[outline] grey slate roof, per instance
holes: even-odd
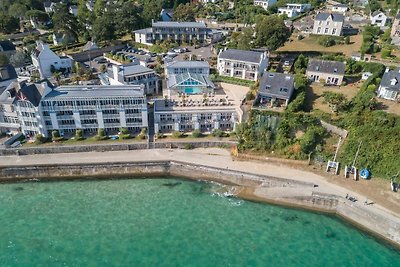
[[[99,98],[122,97],[143,97],[144,93],[143,89],[138,85],[109,86],[93,85],[95,86],[61,86],[56,88],[49,93],[43,97],[43,100],[52,100],[74,98],[88,99],[89,98]]]
[[[400,19],[400,14],[399,12],[396,16],[396,19]]]
[[[144,28],[146,29],[141,29],[134,31],[135,33],[142,34],[152,33],[152,31],[153,33],[152,28]]]
[[[150,72],[154,72],[155,71],[147,67],[140,65],[128,65],[126,66],[121,66],[121,68],[119,72],[119,74],[124,75],[124,76],[137,74]]]
[[[263,53],[262,52],[250,51],[234,49],[226,49],[219,54],[219,58],[226,59],[256,63],[260,63],[261,57]]]
[[[259,93],[264,96],[273,97],[277,97],[277,98],[290,100],[294,90],[294,76],[289,74],[265,72],[262,77],[260,82]]]
[[[12,51],[16,50],[16,49],[14,45],[11,41],[7,40],[2,40],[4,41],[0,41],[0,52],[3,51]]]
[[[374,17],[380,14],[381,13],[385,15],[384,12],[381,11],[381,10],[377,10],[375,11],[370,15],[373,17]]]
[[[336,22],[343,22],[344,20],[344,16],[342,14],[332,13],[318,13],[316,16],[315,20],[318,21],[325,21],[330,16],[332,16],[332,20]]]
[[[163,21],[157,21],[159,22],[154,22],[152,23],[152,27],[174,27],[179,28],[183,27],[192,28],[206,28],[206,27],[205,23],[199,22],[185,22],[167,21],[169,22]]]
[[[400,92],[400,69],[399,67],[394,70],[387,72],[385,72],[382,78],[380,86],[384,87],[387,90],[391,91],[395,91]],[[395,84],[392,85],[392,79],[395,83]]]
[[[325,73],[329,73],[333,74],[333,73],[341,75],[344,75],[345,71],[345,63],[336,61],[321,60],[317,60],[313,59],[314,60],[310,60],[307,69],[307,71]]]
[[[14,68],[11,64],[7,64],[7,65],[0,67],[0,82],[10,80],[17,79],[18,77],[18,76]]]

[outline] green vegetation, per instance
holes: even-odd
[[[94,138],[97,142],[98,141],[107,139],[107,137],[105,133],[105,130],[103,128],[99,128],[97,134]]]
[[[185,136],[184,132],[177,131],[173,131],[172,133],[172,137],[175,138],[181,138],[185,137]]]
[[[345,43],[345,39],[343,37],[325,36],[319,36],[317,40],[318,44],[319,44],[325,47],[330,47],[339,44],[343,44]]]
[[[52,141],[54,142],[58,142],[63,140],[63,137],[61,137],[59,131],[57,130],[53,130],[52,133]]]
[[[221,82],[234,84],[244,86],[251,86],[255,84],[255,82],[253,81],[245,80],[233,77],[221,76],[217,74],[212,74],[211,73],[210,78],[213,82]]]
[[[381,31],[379,27],[371,26],[372,25],[368,25],[363,28],[363,38],[362,47],[361,45],[360,51],[362,55],[375,53],[379,51],[379,47],[376,43],[376,41],[381,33]]]
[[[194,130],[192,133],[192,135],[194,138],[198,138],[203,137],[203,135],[200,130],[196,129],[198,130]]]
[[[82,129],[77,129],[75,135],[74,139],[77,141],[79,141],[84,140],[83,131]]]
[[[127,128],[123,127],[120,129],[119,138],[123,140],[130,139],[131,137],[130,133],[129,133]]]
[[[327,91],[323,93],[324,103],[330,104],[329,105],[330,109],[331,107],[332,112],[337,113],[346,109],[348,105],[348,101],[345,95],[341,93]]]
[[[42,143],[46,142],[46,138],[41,134],[37,134],[36,136],[35,134],[35,139],[34,143],[38,145],[39,144],[44,144]]]

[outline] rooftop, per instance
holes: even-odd
[[[119,74],[125,76],[138,74],[150,72],[154,72],[155,71],[147,67],[140,65],[121,65],[119,69]]]
[[[385,72],[382,78],[381,83],[380,85],[390,91],[395,91],[400,92],[400,67],[397,68],[391,71]]]
[[[259,63],[261,59],[261,57],[263,53],[262,52],[233,49],[226,49],[219,53],[219,58],[235,60],[255,63]]]
[[[344,16],[342,14],[332,13],[318,13],[316,16],[315,20],[318,21],[324,21],[328,19],[328,17],[332,17],[332,20],[336,22],[343,22],[344,20]]]
[[[18,77],[18,76],[14,68],[11,64],[8,64],[4,66],[0,66],[0,82],[6,81],[9,80],[17,79]]]
[[[58,99],[67,98],[98,98],[121,97],[144,97],[144,92],[142,87],[138,85],[109,86],[94,85],[92,86],[61,86],[56,88],[46,95],[43,99],[46,100]]]
[[[282,98],[286,99],[290,99],[291,95],[293,94],[294,88],[294,75],[279,73],[265,72],[261,79],[259,93],[263,94],[267,94],[269,96]]]
[[[206,27],[205,23],[199,22],[187,22],[165,21],[159,21],[157,22],[152,22],[152,27],[170,27],[183,28],[181,27],[187,28],[206,28]]]
[[[152,33],[152,28],[144,28],[146,29],[141,29],[134,31],[135,33],[142,34]]]
[[[204,61],[173,61],[167,65],[167,68],[173,67],[174,68],[208,68],[210,67],[208,62]]]
[[[199,82],[198,86],[204,86],[214,88],[215,86],[211,80],[209,79],[208,75],[197,74],[191,73],[182,73],[184,74],[179,74],[173,75],[175,74],[169,75],[169,76],[167,80],[167,87],[170,88],[179,85],[185,81],[189,80],[193,80]]]
[[[0,52],[3,51],[12,51],[16,50],[16,49],[14,45],[11,41],[7,40],[2,40],[4,41],[0,41]]]
[[[314,60],[310,60],[307,69],[307,71],[317,72],[326,73],[335,73],[340,75],[344,75],[345,71],[345,63],[336,61],[321,60],[317,60],[313,59]]]

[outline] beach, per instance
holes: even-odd
[[[396,244],[400,245],[400,203],[395,201],[399,197],[398,193],[391,192],[389,187],[385,191],[384,182],[378,180],[369,182],[363,181],[358,182],[338,176],[325,175],[308,166],[282,163],[276,161],[237,160],[231,157],[229,150],[217,148],[187,150],[171,149],[137,150],[129,151],[96,152],[41,155],[10,156],[0,157],[0,167],[16,167],[50,165],[83,164],[107,164],[128,162],[173,161],[222,169],[231,172],[240,172],[292,180],[299,183],[314,184],[312,188],[308,186],[280,187],[270,188],[262,185],[242,188],[239,196],[248,199],[298,207],[305,206],[300,202],[296,206],[296,199],[314,196],[331,196],[336,199],[335,210],[327,210],[345,218],[351,222]],[[390,223],[391,232],[387,233],[382,231],[377,223],[386,220]],[[345,196],[350,196],[356,198],[357,202],[350,202]],[[390,198],[384,196],[389,194]]]

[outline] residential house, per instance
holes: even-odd
[[[53,44],[56,46],[64,45],[73,43],[76,41],[74,37],[71,34],[59,32],[57,32],[52,34]]]
[[[313,34],[338,36],[342,35],[343,25],[344,21],[344,17],[342,14],[332,13],[318,13],[315,18],[313,30]]]
[[[219,75],[239,78],[241,79],[257,81],[268,66],[269,58],[268,52],[251,51],[247,51],[234,49],[224,49],[219,52],[218,59],[218,69]]]
[[[343,13],[347,12],[348,8],[349,7],[345,4],[338,3],[331,6],[331,11],[336,13],[340,13],[344,14]]]
[[[265,105],[269,107],[274,107],[287,106],[291,98],[294,91],[294,76],[289,74],[266,72],[261,79],[260,84],[259,90],[258,90],[256,103],[262,106]]]
[[[380,27],[384,27],[386,24],[388,17],[382,11],[378,10],[374,12],[370,15],[371,24]]]
[[[161,21],[172,21],[173,17],[173,10],[171,9],[162,9],[160,13],[160,17]]]
[[[86,8],[91,12],[95,11],[94,10],[94,8],[95,0],[87,0],[85,6],[86,4]]]
[[[394,101],[399,101],[400,103],[400,69],[399,67],[391,71],[387,69],[383,76],[377,92],[378,97]]]
[[[86,133],[91,133],[95,134],[99,129],[104,129],[107,134],[115,134],[119,132],[121,128],[126,128],[131,134],[137,134],[144,128],[148,128],[148,114],[146,97],[142,88],[136,85],[125,85],[121,86],[62,86],[55,88],[43,96],[40,102],[41,115],[45,126],[46,131],[45,135],[49,136],[53,130],[58,130],[61,135],[73,135],[77,129],[81,129]]]
[[[47,1],[46,1],[42,4],[44,5],[44,9],[46,13],[51,13],[55,12],[55,7],[56,9],[57,2]]]
[[[76,17],[78,14],[78,6],[76,5],[71,5],[69,8],[69,13],[70,13]]]
[[[278,13],[281,14],[285,14],[289,18],[295,17],[302,13],[303,13],[311,9],[311,4],[301,4],[289,3],[284,7],[282,7],[278,8]]]
[[[181,43],[183,42],[188,43],[192,43],[196,42],[201,43],[215,43],[221,39],[215,39],[216,37],[220,37],[220,35],[215,35],[211,29],[207,27],[204,23],[200,22],[178,22],[172,21],[166,22],[162,21],[156,22],[152,21],[152,27],[135,31],[134,30],[135,38],[135,42],[150,45],[167,40],[171,40],[173,42]]]
[[[166,95],[170,96],[179,94],[194,95],[201,95],[214,92],[215,86],[209,78],[210,67],[208,62],[202,61],[177,61],[167,64],[165,69],[166,83],[167,90]]]
[[[271,7],[277,3],[277,0],[254,0],[254,6],[260,6],[264,8],[266,10]]]
[[[6,87],[14,81],[16,81],[18,77],[16,72],[14,68],[11,64],[6,64],[8,65],[0,66],[0,88]]]
[[[1,107],[0,112],[0,132],[13,132],[11,133],[21,132],[28,137],[32,137],[38,134],[46,135],[47,134],[40,108],[40,102],[44,94],[51,91],[51,85],[46,81],[39,83],[33,83],[19,82],[15,81],[8,86],[0,95],[0,103]]]
[[[16,53],[16,49],[14,44],[9,40],[4,40],[0,41],[0,55],[4,55],[8,58],[9,58]]]
[[[89,41],[83,46],[82,51],[87,51],[99,49],[99,48],[96,43],[92,42],[93,41]]]
[[[72,60],[67,57],[61,57],[54,53],[49,47],[49,45],[42,42],[38,42],[36,48],[32,52],[31,56],[32,62],[39,72],[42,79],[47,78],[52,76],[52,70],[56,70],[66,72],[70,72],[72,67]]]
[[[391,34],[392,44],[399,45],[400,45],[400,13],[398,14],[397,14],[393,22],[391,30]]]
[[[357,61],[357,62],[362,60],[362,54],[359,52],[353,52],[351,58],[356,61]]]
[[[107,72],[105,76],[104,75],[105,79],[101,79],[101,82],[106,85],[142,85],[144,90],[145,94],[158,94],[160,86],[159,83],[159,78],[155,71],[147,67],[141,65],[135,64],[128,64],[126,65],[112,65],[112,67],[108,68]]]
[[[328,85],[340,85],[342,84],[345,72],[345,63],[336,61],[320,60],[313,59],[309,61],[309,63],[306,72],[306,76],[313,82],[323,82]]]

